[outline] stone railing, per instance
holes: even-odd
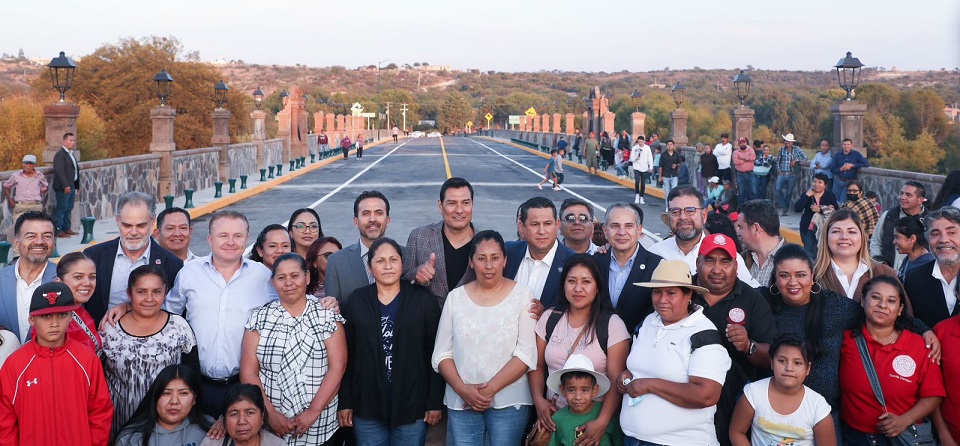
[[[230,166],[230,171],[229,178],[239,179],[242,174],[252,178],[257,170],[256,160],[257,162],[257,146],[253,143],[245,143],[243,144],[236,144],[228,146],[228,154]]]

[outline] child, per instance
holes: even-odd
[[[830,406],[821,395],[803,385],[803,381],[809,375],[811,366],[805,344],[792,334],[779,335],[770,348],[773,376],[746,385],[742,396],[737,404],[730,426],[730,441],[736,446],[787,444],[795,446],[813,445],[824,446],[836,446],[837,438]]]
[[[556,182],[557,187],[564,182],[564,176],[563,167],[564,157],[566,153],[565,148],[559,147],[559,143],[558,145],[557,154],[554,158],[556,162],[555,168]]]
[[[879,198],[877,193],[873,191],[866,191],[863,196],[866,198],[876,207],[878,214],[882,214],[882,207],[879,201]]]
[[[557,182],[556,168],[557,162],[557,153],[558,153],[556,149],[552,149],[550,153],[550,157],[548,162],[544,169],[545,176],[544,180],[538,183],[536,187],[540,190],[542,190],[542,185],[548,182],[553,182],[553,189],[555,192],[559,190]]]
[[[63,283],[51,282],[39,286],[33,293],[30,305],[29,322],[35,336],[9,357],[0,370],[0,445],[107,445],[111,428],[113,407],[100,361],[92,350],[67,337],[67,329],[77,308],[70,288]]]
[[[587,356],[580,354],[571,354],[565,363],[563,369],[551,373],[547,380],[547,386],[560,392],[566,398],[568,405],[554,414],[552,418],[557,428],[551,437],[549,446],[572,446],[577,438],[583,434],[583,424],[598,418],[602,406],[593,400],[605,394],[610,387],[610,382],[604,375],[595,371],[593,363]],[[623,435],[619,427],[618,419],[614,416],[600,440],[600,446],[623,446]]]

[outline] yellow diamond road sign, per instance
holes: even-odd
[[[531,107],[525,111],[525,115],[529,117],[533,117],[538,115],[537,114],[536,110],[532,107]]]
[[[473,126],[473,122],[472,121],[468,121],[467,123],[467,127],[471,127]]]
[[[488,113],[484,116],[487,121],[491,120],[493,117],[494,116],[490,113]]]

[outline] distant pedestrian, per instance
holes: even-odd
[[[558,149],[557,154],[554,158],[556,162],[555,170],[556,178],[557,178],[556,185],[558,186],[564,182],[563,161],[565,154],[565,149]]]
[[[726,180],[733,181],[731,166],[733,147],[729,140],[728,133],[721,133],[721,142],[715,145],[713,152],[718,161],[718,171],[717,175],[721,181]]]
[[[356,142],[357,148],[357,152],[356,156],[358,160],[362,159],[363,151],[365,140],[364,136],[362,134],[358,134],[357,137]]]
[[[399,129],[396,125],[392,128],[392,132],[393,142],[396,143],[398,142],[399,130]]]
[[[716,157],[713,153],[712,147],[708,144],[704,144],[704,153],[700,155],[700,176],[703,180],[703,183],[708,186],[709,179],[716,176],[719,183],[718,169],[719,171],[718,161]]]
[[[330,148],[329,143],[329,138],[327,134],[325,129],[322,129],[320,134],[318,138],[318,146],[321,156],[327,152]]]
[[[578,127],[575,131],[575,135],[573,141],[572,150],[576,155],[578,159],[578,162],[583,163],[583,157],[581,151],[583,143],[583,136],[580,129]],[[572,153],[570,158],[572,161]]]
[[[678,169],[677,178],[677,186],[686,185],[691,185],[689,166],[686,163],[686,158],[683,154],[680,157],[680,164]]]
[[[557,177],[555,172],[557,160],[557,149],[551,150],[550,158],[546,165],[544,168],[545,178],[535,186],[540,190],[542,190],[542,185],[549,182],[552,182],[554,191],[558,191]]]
[[[601,159],[606,162],[604,169],[605,170],[614,164],[614,143],[608,132],[604,131],[601,135],[599,143],[600,149]]]
[[[635,198],[634,203],[639,204],[645,204],[644,197],[646,184],[650,175],[653,171],[653,157],[651,148],[646,144],[644,136],[640,135],[637,139],[635,144],[632,148],[630,154],[630,160],[633,167],[635,187]]]
[[[849,182],[846,190],[847,196],[847,201],[841,204],[842,207],[853,209],[857,213],[860,218],[868,237],[871,237],[879,220],[879,214],[871,202],[863,196],[863,186],[861,182],[857,180]]]
[[[80,169],[76,157],[76,139],[73,133],[64,133],[61,149],[55,154],[53,166],[54,172],[53,188],[57,199],[57,204],[54,218],[57,228],[57,237],[66,237],[79,234],[72,230],[72,225],[70,220],[75,200],[80,188],[79,173]]]
[[[565,137],[561,136],[560,135],[558,143],[557,141],[557,147],[558,151],[562,151],[565,154],[567,154],[568,150],[567,151],[568,143],[564,138]]]
[[[833,157],[833,166],[830,168],[834,175],[833,193],[842,202],[846,201],[846,189],[849,182],[857,178],[858,171],[862,168],[869,167],[869,164],[862,154],[853,150],[853,144],[852,140],[848,138],[844,138],[842,142],[842,151],[837,153]]]
[[[652,144],[651,146],[653,153],[653,177],[652,182],[655,183],[658,187],[662,187],[662,179],[660,171],[660,162],[662,154],[662,151],[660,147],[653,148]]]
[[[3,184],[3,188],[9,208],[12,213],[11,221],[15,222],[20,216],[29,211],[43,211],[42,200],[48,189],[48,184],[44,175],[36,170],[37,159],[35,155],[27,154],[22,158],[22,170],[13,173]],[[7,240],[14,240],[14,226],[12,223],[8,229]],[[19,252],[14,244],[13,257],[19,257]]]
[[[598,161],[598,142],[595,137],[595,134],[592,130],[589,134],[589,138],[584,141],[584,157],[586,166],[590,175],[597,175]]]
[[[831,149],[829,140],[825,138],[820,141],[819,152],[816,153],[811,163],[811,167],[814,171],[814,174],[818,173],[822,173],[828,177],[828,188],[832,188],[833,178],[833,173],[831,169],[833,165],[833,156],[830,152]]]
[[[341,148],[343,152],[343,158],[345,161],[348,157],[350,148],[352,147],[352,142],[349,136],[345,134],[343,138],[340,143]]]
[[[775,163],[775,160],[771,153],[770,145],[766,144],[762,145],[761,153],[754,162],[754,175],[756,178],[756,189],[754,198],[759,199],[767,199],[768,193],[767,194],[771,168],[772,169]]]
[[[679,152],[675,150],[675,144],[673,140],[666,141],[666,151],[661,154],[660,163],[660,174],[665,196],[669,195],[670,191],[677,186],[677,176],[681,161]]]
[[[738,139],[738,149],[732,154],[733,164],[736,171],[736,181],[739,194],[738,200],[741,204],[753,199],[756,188],[755,182],[756,178],[753,173],[755,165],[756,153],[751,147],[747,138],[742,137]]]
[[[776,184],[776,191],[778,200],[778,204],[781,209],[781,216],[787,215],[792,195],[796,187],[796,176],[799,169],[798,162],[807,160],[808,159],[802,150],[794,145],[796,141],[792,132],[782,136],[784,140],[784,146],[780,149],[777,159],[777,166],[778,176]]]

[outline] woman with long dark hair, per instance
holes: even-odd
[[[163,368],[154,379],[142,401],[131,418],[117,435],[116,446],[177,446],[201,443],[211,426],[211,420],[202,413],[201,404],[200,375],[190,367],[175,364]]]
[[[866,281],[880,275],[896,277],[898,273],[890,267],[871,258],[869,251],[869,239],[859,216],[854,210],[845,208],[834,211],[825,222],[821,234],[821,242],[818,248],[813,278],[827,289],[860,303],[862,296],[862,288]],[[906,306],[907,314],[913,316],[912,307],[907,299]]]
[[[329,257],[342,249],[342,245],[335,237],[321,237],[312,243],[307,252],[305,259],[308,265],[309,273],[309,281],[307,290],[308,294],[318,298],[325,298],[325,274]]]
[[[306,258],[307,251],[312,243],[317,239],[324,236],[321,221],[319,215],[314,209],[308,208],[301,208],[293,211],[288,222],[287,229],[291,240],[293,244],[292,251],[297,253],[302,257]]]
[[[567,259],[560,274],[562,286],[559,299],[556,306],[544,312],[536,325],[538,364],[536,369],[528,374],[529,382],[540,427],[555,431],[552,415],[567,405],[565,397],[546,387],[546,376],[561,369],[570,355],[576,353],[585,355],[593,362],[596,371],[610,377],[617,377],[625,368],[630,336],[624,322],[616,315],[596,260],[590,254],[577,254]],[[617,392],[609,392],[604,396],[599,418],[584,425],[585,441],[589,443],[592,437],[599,442],[610,423],[620,424],[616,418],[621,402],[622,395]]]
[[[930,206],[931,211],[937,210],[945,206],[951,206],[960,208],[960,170],[952,170],[946,177],[942,186]]]
[[[227,436],[222,440],[216,440],[209,437],[204,438],[199,446],[220,446],[224,445],[237,446],[287,446],[287,442],[271,433],[267,427],[270,421],[264,397],[260,388],[251,384],[240,383],[233,386],[226,395],[223,406],[223,414],[224,426]]]
[[[272,269],[274,262],[281,256],[286,253],[291,252],[291,240],[288,231],[282,225],[276,224],[270,224],[263,228],[258,235],[252,248],[249,257],[251,260],[262,263],[268,268]]]
[[[72,291],[75,303],[80,305],[73,313],[71,321],[67,331],[69,337],[89,347],[99,356],[103,354],[103,342],[97,330],[97,326],[92,317],[82,305],[90,300],[96,286],[96,266],[93,261],[82,252],[78,251],[63,255],[57,264],[57,280],[67,285]]]

